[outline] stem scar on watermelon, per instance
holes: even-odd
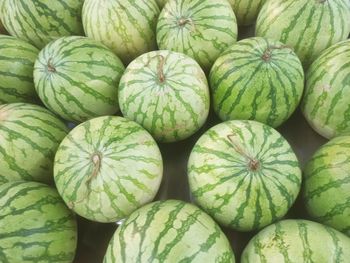
[[[164,64],[165,60],[164,56],[160,55],[159,56],[158,72],[159,81],[162,85],[165,81],[164,69]]]
[[[55,73],[56,72],[56,68],[55,67],[52,63],[52,58],[49,58],[47,64],[47,68],[49,72]]]
[[[267,62],[270,61],[270,60],[272,56],[272,51],[278,49],[283,49],[287,48],[291,49],[292,52],[293,50],[294,49],[290,46],[286,45],[282,45],[280,46],[269,46],[265,51],[262,56],[262,59]]]

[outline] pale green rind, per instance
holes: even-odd
[[[85,0],[83,8],[83,23],[85,32],[87,36],[102,42],[111,49],[127,64],[140,55],[148,51],[155,50],[157,46],[155,33],[157,20],[160,10],[155,0]]]
[[[145,206],[132,213],[129,217],[117,230],[110,242],[104,259],[104,263],[133,263],[137,262],[168,263],[201,263],[205,262],[216,263],[234,263],[235,259],[229,242],[224,234],[216,223],[206,214],[195,206],[181,201],[173,200],[159,201]]]
[[[287,141],[274,129],[266,125],[253,121],[228,121],[215,126],[207,131],[196,143],[191,153],[188,164],[188,173],[190,190],[196,203],[221,224],[240,231],[249,231],[258,229],[276,221],[285,215],[292,205],[298,195],[301,185],[301,172],[297,158]],[[253,162],[257,163],[256,170],[250,169]]]
[[[310,67],[306,76],[306,87],[304,96],[301,107],[303,114],[311,126],[321,135],[329,139],[337,136],[350,133],[350,104],[349,100],[350,94],[350,40],[346,40],[332,46],[323,52],[314,62]]]
[[[278,40],[294,48],[305,67],[308,67],[320,54],[324,50],[333,44],[346,39],[350,32],[350,2],[346,0],[318,1],[313,0],[268,0],[262,8],[257,19],[256,36],[262,36]]]
[[[151,136],[139,125],[126,119],[119,117],[106,116],[93,119],[74,128],[62,142],[56,154],[54,168],[54,178],[58,190],[67,205],[80,215],[91,220],[101,222],[115,222],[126,217],[132,212],[144,204],[149,202],[155,197],[161,182],[163,168],[162,159],[158,146]]]
[[[304,172],[305,183],[304,186],[304,197],[307,209],[310,215],[317,221],[335,228],[345,233],[350,237],[350,136],[342,136],[333,139],[319,149],[308,163]]]
[[[83,0],[38,0],[34,1],[22,0],[1,0],[2,4],[0,10],[0,16],[6,29],[10,34],[30,43],[39,48],[42,48],[51,41],[63,36],[76,35],[83,35],[83,28],[81,20],[81,11],[83,4]]]
[[[82,122],[88,119],[104,115],[111,115],[117,112],[118,108],[118,100],[117,96],[119,81],[125,69],[119,58],[110,50],[105,46],[94,40],[88,38],[76,36],[64,37],[50,43],[40,52],[34,67],[34,76],[35,88],[38,94],[45,106],[66,120],[74,122]]]
[[[185,139],[197,131],[205,122],[208,116],[210,100],[208,84],[204,72],[196,62],[191,58],[179,53],[163,50],[165,51],[155,51],[144,54],[133,61],[127,68],[120,82],[118,98],[121,110],[124,116],[139,123],[153,135],[158,141],[167,142],[171,142]]]
[[[280,42],[259,37],[255,37],[240,41],[230,47],[217,59],[212,68],[209,77],[213,100],[213,106],[214,110],[222,120],[241,119],[247,119],[256,120],[267,124],[273,127],[277,127],[287,120],[295,110],[301,99],[304,86],[304,72],[300,61],[295,53],[289,48]]]
[[[230,5],[227,0],[170,0],[165,5],[159,17],[157,27],[157,42],[160,49],[167,49],[183,53],[193,58],[202,66],[205,71],[209,71],[216,58],[228,47],[236,42],[237,38],[237,27],[235,15]],[[180,25],[182,19],[184,24]]]
[[[4,184],[0,186],[0,261],[3,263],[17,263],[23,262],[34,263],[46,263],[50,262],[65,263],[69,263],[73,261],[77,244],[77,226],[74,214],[69,211],[58,194],[56,190],[43,184],[32,182],[22,182],[18,181]]]
[[[346,236],[336,230],[314,222],[305,220],[284,220],[267,227],[258,233],[248,244],[244,250],[241,259],[241,263],[329,263],[348,263],[350,256],[350,239]]]
[[[45,108],[34,105],[22,103],[7,104],[0,105],[0,184],[15,180],[36,181],[47,183],[53,182],[52,173],[54,156],[59,145],[68,132],[66,125],[59,119]]]
[[[262,6],[265,2],[267,0],[229,0],[230,3],[236,16],[238,24],[243,26],[250,25],[254,23]]]
[[[34,102],[38,100],[34,87],[33,76],[34,63],[38,55],[39,50],[33,46],[23,41],[10,36],[0,35],[0,104],[3,104],[17,102]]]

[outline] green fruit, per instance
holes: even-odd
[[[16,102],[33,102],[37,101],[37,95],[35,91],[33,80],[33,72],[35,59],[38,57],[39,50],[33,46],[23,41],[10,36],[0,35],[0,104]]]
[[[266,125],[253,121],[228,121],[215,126],[207,131],[196,143],[191,153],[188,164],[188,173],[190,190],[196,203],[221,224],[240,231],[249,231],[258,229],[270,224],[283,217],[291,207],[299,193],[301,182],[301,172],[297,158],[287,141],[274,129]]]
[[[49,111],[42,107],[30,104],[19,103],[8,104],[0,105],[0,184],[10,181],[16,181],[20,180],[41,182],[48,183],[52,182],[53,158],[60,143],[66,135],[68,130],[64,123]]]
[[[290,117],[297,107],[301,99],[304,86],[304,72],[300,61],[296,55],[290,48],[279,42],[257,37],[243,40],[238,42],[226,50],[216,61],[210,73],[210,84],[213,98],[214,110],[222,120],[241,119],[247,119],[256,120],[267,124],[273,127],[277,127]]]
[[[229,0],[230,3],[233,9],[237,19],[238,25],[250,25],[254,23],[262,6],[265,2],[265,0]]]
[[[157,20],[160,11],[155,0],[85,0],[83,8],[83,23],[85,32],[87,36],[102,42],[111,49],[127,64],[138,56],[148,51],[156,50],[156,39],[155,32]]]
[[[342,136],[333,139],[329,142],[321,147],[313,156],[307,165],[304,174],[305,178],[304,191],[304,196],[308,212],[318,222],[328,225],[345,233],[350,236],[350,136]]]
[[[76,35],[83,35],[83,27],[81,21],[81,11],[83,4],[83,0],[37,0],[33,1],[23,0],[2,0],[0,8],[0,16],[6,29],[10,34],[30,43],[39,48],[42,48],[51,41],[63,36]]]
[[[307,67],[320,55],[322,51],[333,44],[346,39],[350,32],[350,2],[347,0],[334,0],[330,1],[322,0],[269,0],[262,8],[259,14],[256,24],[256,35],[278,40],[294,48],[305,67]]]
[[[101,222],[113,222],[125,218],[132,212],[144,204],[149,202],[155,197],[161,181],[163,168],[161,155],[157,145],[151,136],[138,124],[120,117],[105,116],[93,119],[79,125],[72,130],[60,145],[55,157],[54,176],[57,188],[67,205],[80,215],[91,220]]]
[[[205,122],[208,116],[210,100],[208,86],[205,74],[197,63],[191,58],[179,53],[163,50],[165,51],[154,51],[143,55],[134,60],[127,68],[120,82],[119,91],[119,102],[121,110],[124,116],[139,123],[153,135],[158,141],[167,142],[172,142],[187,138],[198,130]]]
[[[235,15],[227,0],[170,0],[165,5],[159,17],[157,27],[157,42],[160,49],[165,49],[183,53],[193,58],[207,71],[208,71],[221,52],[231,45],[236,42],[237,36],[237,27]]]
[[[305,220],[284,220],[267,227],[258,233],[248,244],[244,250],[241,259],[241,263],[264,263],[268,262],[289,263],[336,263],[345,263],[349,262],[350,254],[350,239],[346,236],[336,230],[314,222]]]
[[[74,259],[77,242],[77,229],[75,217],[64,204],[56,191],[52,188],[43,184],[32,182],[23,182],[19,181],[4,184],[0,186],[0,261],[6,263],[29,262],[42,263],[47,262],[70,263]]]
[[[344,134],[350,133],[350,104],[349,100],[350,92],[350,40],[346,40],[332,46],[323,52],[314,62],[310,67],[306,76],[306,89],[302,104],[302,112],[309,123],[318,133],[327,138],[332,138]]]
[[[181,201],[173,200],[153,202],[141,208],[132,213],[128,218],[117,230],[110,242],[104,259],[104,263],[131,263],[140,262],[193,263],[213,262],[222,263],[235,263],[233,252],[226,237],[217,224],[206,214],[195,206]]]
[[[124,70],[124,66],[117,56],[105,46],[93,40],[84,37],[72,36],[61,38],[47,45],[40,53],[35,63],[34,74],[35,87],[38,94],[45,106],[66,120],[73,122],[81,122],[98,116],[114,114],[118,109],[118,100],[117,96],[119,81]]]

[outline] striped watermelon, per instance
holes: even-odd
[[[227,0],[170,0],[165,5],[159,17],[157,27],[157,42],[160,49],[166,49],[184,53],[193,58],[207,71],[208,71],[216,59],[227,47],[236,42],[237,36],[237,27],[235,15]]]
[[[33,46],[23,41],[10,36],[0,35],[0,104],[15,102],[33,102],[37,100],[37,95],[35,91],[33,80],[33,72],[35,59],[38,56],[39,50]]]
[[[350,32],[350,4],[349,0],[334,0],[330,1],[322,0],[269,0],[262,8],[257,20],[256,35],[275,39],[293,47],[301,60],[306,67],[319,56],[322,51],[333,44],[346,39]]]
[[[350,254],[350,239],[338,231],[315,222],[304,220],[284,220],[267,227],[257,234],[248,244],[244,250],[241,259],[241,263],[264,263],[268,262],[289,263],[345,263],[349,262]]]
[[[310,214],[313,218],[321,223],[331,226],[345,233],[350,236],[350,136],[340,136],[332,140],[320,148],[313,156],[307,165],[304,174],[305,179],[304,190],[304,196],[307,209]]]
[[[302,112],[309,123],[318,133],[327,138],[332,138],[336,136],[350,132],[350,103],[349,99],[350,93],[350,39],[334,45],[323,52],[319,58],[310,66],[306,76],[306,89],[302,104]]]
[[[198,263],[208,262],[213,263],[235,263],[234,256],[229,243],[226,237],[217,224],[206,214],[195,206],[181,201],[173,200],[153,202],[141,208],[132,213],[129,217],[117,230],[111,240],[106,254],[104,259],[104,263],[133,263],[137,262]]]
[[[117,56],[105,46],[93,40],[84,37],[74,36],[61,38],[47,45],[40,53],[38,58],[35,63],[34,72],[34,79],[36,91],[43,102],[48,108],[68,121],[79,122],[98,116],[113,114],[118,110],[118,100],[117,96],[119,81],[124,70],[124,66]]]
[[[0,106],[0,184],[10,181],[18,180],[35,181],[43,182],[47,183],[52,182],[53,159],[60,142],[66,135],[68,130],[64,123],[46,109],[42,107],[30,104],[20,103],[6,104]]]
[[[26,41],[40,48],[44,47],[49,42],[62,36],[77,35],[83,35],[83,27],[81,21],[81,11],[84,0],[37,0],[33,1],[23,0],[1,0],[2,4],[0,10],[0,16],[5,27],[10,34]]]
[[[285,215],[294,202],[299,192],[301,184],[301,172],[297,158],[287,141],[275,130],[266,125],[253,121],[228,121],[215,126],[207,131],[196,143],[191,153],[188,163],[188,173],[190,189],[195,202],[220,223],[236,230],[243,231],[255,230],[265,226],[279,219]]]
[[[157,145],[151,136],[138,124],[120,117],[105,116],[93,119],[81,124],[72,130],[60,145],[55,157],[54,176],[57,188],[67,205],[80,215],[91,220],[102,222],[114,222],[124,218],[136,209],[154,198],[161,182],[162,174],[162,158]]]
[[[267,124],[273,127],[277,127],[290,117],[298,105],[302,96],[304,85],[304,75],[302,66],[300,61],[296,55],[290,48],[279,42],[258,37],[256,38],[251,38],[240,41],[226,50],[216,61],[210,73],[210,84],[213,98],[214,110],[222,120],[239,119],[250,119],[259,121]]]
[[[18,181],[4,184],[0,186],[0,262],[5,263],[21,263],[26,262],[30,263],[49,262],[70,263],[74,259],[77,241],[77,230],[75,217],[67,208],[59,196],[56,190],[43,184],[34,182],[24,182]]]
[[[158,141],[167,142],[171,142],[183,139],[188,137],[197,131],[205,122],[208,116],[210,100],[208,86],[205,74],[197,63],[191,58],[179,53],[164,50],[150,52],[139,57],[129,64],[120,82],[119,91],[119,102],[121,110],[124,116],[139,123],[151,133]]]
[[[230,3],[233,9],[237,19],[238,25],[243,25],[241,26],[249,25],[254,23],[262,6],[266,0],[229,0]]]
[[[156,39],[155,32],[157,19],[160,11],[158,6],[155,0],[85,0],[83,8],[83,23],[85,32],[87,36],[102,42],[111,49],[126,63],[128,63],[138,56],[148,51],[156,50]]]

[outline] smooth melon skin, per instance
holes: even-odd
[[[334,0],[330,1],[324,0],[269,0],[263,6],[258,16],[256,24],[256,35],[273,39],[278,40],[293,48],[301,60],[305,68],[306,68],[320,55],[322,51],[334,44],[347,38],[350,32],[350,2],[347,0]]]
[[[253,121],[227,121],[213,127],[201,136],[192,150],[188,163],[188,176],[190,188],[194,201],[218,222],[223,225],[239,231],[250,231],[259,229],[280,219],[287,213],[297,197],[301,186],[301,172],[298,160],[290,145],[277,131],[266,125]]]
[[[229,0],[230,3],[236,16],[238,25],[243,26],[247,26],[253,24],[255,21],[261,8],[265,2],[267,0]]]
[[[54,156],[59,145],[68,132],[67,126],[55,115],[43,107],[26,103],[13,103],[9,104],[0,105],[0,185],[6,182],[19,180],[30,181],[36,181],[46,183],[52,183],[53,179],[52,174]]]
[[[74,214],[67,208],[55,189],[41,183],[16,181],[0,185],[0,262],[7,263],[47,263],[51,262],[64,263],[68,263],[73,262],[76,250],[77,242],[77,224]]]
[[[201,210],[195,206],[182,201],[172,200],[158,201],[147,205],[133,212],[122,224],[115,233],[110,242],[104,259],[104,263],[133,263],[138,262],[167,263],[201,263],[206,262],[215,263],[234,263],[235,259],[229,241],[214,220]]]
[[[346,40],[338,43],[330,47],[321,54],[312,64],[306,74],[306,84],[305,93],[302,101],[301,108],[303,114],[308,122],[314,130],[324,137],[330,139],[342,135],[350,134],[350,104],[349,100],[350,94],[350,40]]]
[[[210,72],[209,78],[214,110],[221,120],[249,119],[265,123],[273,127],[278,127],[290,117],[297,107],[302,97],[304,86],[304,72],[301,62],[291,48],[280,42],[273,40],[260,37],[255,37],[242,40],[231,46],[223,52],[214,64]]]
[[[305,181],[303,192],[306,207],[310,215],[317,221],[330,226],[341,231],[350,236],[350,136],[341,136],[333,139],[323,146],[316,152],[308,163],[304,172]]]
[[[0,104],[3,104],[17,102],[37,102],[39,100],[34,87],[33,76],[34,64],[39,52],[37,48],[28,43],[14,37],[4,35],[0,35]]]
[[[3,0],[0,6],[0,17],[7,31],[12,35],[32,44],[40,49],[50,42],[63,36],[78,35],[83,35],[84,33],[81,18],[81,12],[84,0],[38,0],[34,1],[22,0]]]
[[[54,178],[58,191],[67,205],[78,214],[90,220],[100,222],[115,222],[125,218],[135,210],[143,205],[152,201],[158,190],[161,182],[163,171],[162,156],[156,143],[149,133],[136,123],[121,117],[111,116],[103,116],[83,123],[74,128],[61,143],[55,157],[54,170]]]
[[[281,221],[267,227],[259,232],[248,244],[244,250],[241,257],[241,263],[317,263],[348,263],[350,256],[350,238],[335,229],[310,221],[304,220],[294,220],[290,219]]]
[[[158,16],[160,11],[158,6],[155,0],[85,0],[82,13],[82,19],[86,36],[87,36],[103,43],[111,49],[126,65],[139,55],[157,49],[155,30]]]

